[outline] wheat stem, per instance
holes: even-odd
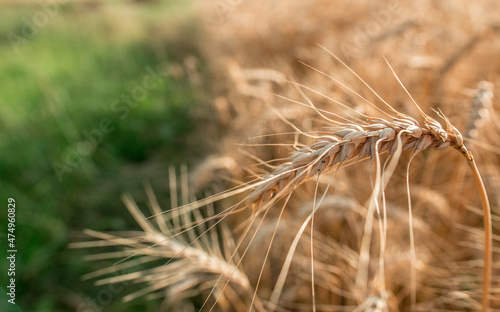
[[[491,283],[492,265],[492,234],[491,215],[491,211],[486,190],[483,182],[473,157],[472,157],[471,153],[468,158],[468,163],[470,167],[477,185],[480,195],[483,209],[484,229],[484,256],[483,279],[482,309],[483,312],[489,311],[489,300]]]

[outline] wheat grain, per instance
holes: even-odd
[[[332,136],[322,136],[312,145],[299,149],[290,157],[290,161],[283,164],[269,174],[253,193],[251,201],[259,204],[267,201],[276,195],[280,197],[284,196],[296,186],[306,181],[312,177],[342,166],[350,161],[375,157],[375,153],[394,153],[398,147],[396,138],[399,137],[402,143],[401,147],[403,151],[411,149],[416,153],[426,149],[437,148],[444,148],[452,146],[458,149],[469,158],[469,153],[463,144],[462,135],[445,119],[447,127],[446,131],[436,120],[427,116],[422,128],[414,118],[401,114],[391,121],[380,118],[369,118],[366,125],[352,124],[345,124],[332,129]]]

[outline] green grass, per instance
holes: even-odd
[[[194,161],[198,155],[192,151],[201,141],[191,140],[196,134],[198,122],[193,120],[193,110],[199,107],[205,94],[203,88],[191,86],[186,77],[163,76],[131,107],[123,102],[113,107],[113,103],[142,85],[150,69],[167,70],[172,62],[181,63],[184,55],[199,55],[196,43],[197,29],[194,21],[187,22],[190,10],[182,4],[170,4],[127,5],[115,3],[99,7],[68,5],[59,7],[58,13],[30,39],[23,43],[16,52],[7,36],[12,33],[22,34],[23,17],[31,17],[39,10],[39,6],[3,6],[0,27],[0,182],[3,205],[7,208],[7,198],[15,197],[17,206],[16,239],[18,252],[16,266],[16,300],[21,311],[75,311],[86,297],[95,298],[103,288],[93,286],[91,281],[81,281],[80,276],[101,267],[102,263],[85,263],[81,258],[90,251],[68,249],[67,244],[76,239],[83,228],[99,230],[127,230],[134,225],[120,200],[120,194],[128,190],[140,199],[144,196],[142,182],[148,180],[161,192],[167,188],[167,165]],[[103,120],[111,123],[88,155],[82,155],[71,167],[66,157],[78,149],[79,143],[86,139],[85,132],[98,129]],[[111,302],[102,307],[102,311],[137,311],[152,308],[156,303],[141,300],[124,305],[119,299],[129,291],[125,290],[114,296]],[[0,261],[0,283],[3,292],[7,283],[7,262],[3,255]],[[6,221],[3,215],[0,219],[1,250],[6,250]],[[0,311],[17,311],[5,303],[5,294],[1,294]],[[158,30],[165,27],[171,31],[162,35]],[[65,168],[58,176],[53,167]]]

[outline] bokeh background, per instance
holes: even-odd
[[[86,251],[71,249],[67,246],[85,228],[91,227],[102,230],[124,230],[133,225],[119,197],[125,191],[143,193],[143,182],[148,181],[160,190],[166,186],[168,165],[193,162],[204,153],[205,145],[197,132],[210,126],[209,112],[201,108],[210,90],[204,64],[199,51],[199,24],[192,14],[192,2],[185,1],[0,1],[0,8],[0,146],[1,195],[6,207],[7,198],[12,197],[17,202],[16,240],[18,252],[16,266],[16,302],[20,305],[17,310],[6,304],[7,264],[4,254],[6,247],[6,212],[0,219],[2,249],[0,282],[2,291],[0,311],[76,311],[79,304],[88,297],[95,297],[99,289],[93,286],[91,281],[82,281],[80,276],[93,270],[92,265],[81,260]],[[147,309],[148,304],[140,301],[124,306],[117,296],[105,307],[105,311],[137,311]],[[153,72],[157,74],[149,83],[150,88],[144,89],[144,79]],[[98,133],[103,120],[109,131]],[[85,133],[95,133],[92,145]]]
[[[16,241],[18,251],[16,265],[16,308],[6,303],[6,218],[0,215],[0,311],[81,311],[82,303],[90,311],[156,311],[159,302],[139,299],[124,304],[120,299],[134,289],[134,284],[95,305],[84,304],[101,296],[104,288],[80,277],[114,262],[85,261],[91,250],[67,248],[70,243],[82,240],[82,231],[87,228],[100,231],[125,231],[138,228],[119,197],[126,192],[143,205],[147,200],[143,185],[150,183],[160,203],[169,203],[169,173],[184,166],[197,175],[192,187],[220,191],[227,186],[224,179],[217,180],[217,169],[237,181],[249,180],[242,167],[263,171],[248,154],[267,160],[289,156],[289,149],[249,148],[240,154],[238,143],[270,133],[293,132],[262,103],[275,104],[287,118],[305,130],[317,130],[313,114],[284,104],[273,92],[300,99],[291,86],[283,84],[282,77],[293,77],[364,112],[371,110],[343,89],[299,63],[298,59],[327,72],[374,100],[366,88],[316,44],[321,43],[345,60],[396,108],[411,115],[418,114],[382,59],[386,56],[426,113],[440,107],[459,129],[468,129],[477,84],[484,79],[492,83],[492,92],[498,93],[500,66],[500,26],[498,1],[425,1],[415,4],[392,1],[288,1],[261,1],[224,0],[204,1],[164,0],[62,0],[30,1],[0,0],[0,188],[5,209],[8,197],[17,200]],[[461,157],[447,150],[445,164],[441,153],[424,153],[412,170],[417,218],[423,225],[419,241],[436,243],[432,248],[446,251],[427,254],[421,269],[422,283],[418,293],[422,311],[438,307],[449,310],[474,309],[480,296],[481,220],[476,189]],[[490,195],[494,216],[499,215],[499,178],[497,102],[492,102],[483,126],[475,132],[488,149],[473,146]],[[408,308],[409,298],[407,285],[408,245],[406,225],[395,212],[393,244],[396,261],[387,274],[401,310]],[[345,207],[347,213],[324,214],[322,231],[355,250],[360,241],[344,233],[361,231],[362,217]],[[338,175],[334,195],[348,196],[358,209],[372,189],[365,187],[367,165]],[[290,211],[284,218],[290,225],[310,204],[312,187],[292,198]],[[310,280],[294,279],[298,286],[289,292],[290,311],[294,302],[309,302]],[[269,295],[285,251],[277,248],[270,258],[278,261],[261,285],[263,298]],[[396,212],[406,212],[405,191],[394,187],[394,197],[388,196]],[[257,280],[260,262],[244,263],[253,284]],[[349,300],[325,291],[324,297],[344,303]],[[493,305],[500,306],[498,277]],[[498,266],[500,239],[496,238],[495,260]],[[259,143],[280,143],[280,138],[265,138]],[[261,244],[268,243],[269,232],[261,231]],[[405,165],[396,174],[404,182]],[[330,109],[324,98],[319,97],[318,104]],[[261,259],[260,249],[248,259]],[[225,166],[208,168],[222,159]],[[321,261],[328,263],[334,258],[327,254]],[[339,225],[333,232],[330,224]],[[495,233],[499,230],[496,216]]]

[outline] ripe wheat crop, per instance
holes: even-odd
[[[442,311],[487,310],[500,307],[496,263],[498,238],[491,232],[498,217],[489,210],[498,208],[498,159],[495,146],[499,131],[495,123],[494,83],[481,81],[490,67],[468,59],[466,54],[489,49],[475,49],[495,32],[491,24],[464,41],[458,31],[449,33],[444,25],[437,38],[452,36],[448,42],[425,38],[435,28],[424,19],[415,18],[412,7],[374,7],[374,12],[393,14],[394,19],[353,50],[346,51],[343,47],[355,45],[342,12],[347,12],[361,21],[371,18],[362,0],[349,6],[318,0],[307,3],[293,0],[287,12],[273,6],[263,11],[264,2],[243,3],[218,23],[208,13],[210,42],[215,48],[207,50],[207,57],[213,62],[214,74],[221,79],[214,107],[215,117],[227,133],[218,143],[219,153],[209,157],[189,174],[176,175],[170,169],[170,208],[156,202],[151,187],[147,188],[151,216],[146,217],[129,195],[123,200],[140,227],[140,231],[112,234],[86,231],[95,241],[76,243],[74,247],[107,247],[116,251],[89,256],[89,260],[116,259],[116,264],[85,277],[98,278],[97,285],[130,280],[141,287],[123,299],[130,300],[142,296],[162,300],[163,311]],[[464,97],[445,97],[445,90],[457,85],[479,86]],[[444,9],[426,7],[434,16],[446,16]],[[292,20],[314,20],[302,28]],[[133,270],[117,276],[109,276],[124,269]],[[396,60],[383,62],[383,54],[391,59],[394,54]],[[185,200],[177,202],[178,190]],[[438,58],[441,49],[447,58]],[[328,45],[332,52],[316,43]],[[413,50],[425,51],[414,56]]]
[[[172,308],[172,303],[189,298],[194,294],[208,296],[201,307],[209,310],[229,304],[237,311],[276,311],[297,245],[309,223],[313,226],[314,216],[334,178],[336,172],[344,166],[355,166],[359,161],[368,160],[376,167],[375,181],[371,183],[373,191],[368,209],[355,280],[357,287],[369,292],[369,269],[371,236],[374,212],[378,215],[380,232],[380,255],[385,255],[387,235],[387,208],[384,202],[386,187],[404,151],[413,149],[413,156],[427,149],[444,149],[451,146],[459,151],[469,164],[477,183],[482,200],[485,223],[483,291],[482,300],[483,311],[488,311],[491,273],[491,235],[490,210],[486,192],[472,155],[465,146],[462,135],[443,114],[439,113],[444,122],[445,128],[435,119],[424,113],[409,94],[413,104],[417,107],[423,121],[422,125],[414,118],[397,111],[370,88],[383,103],[389,112],[376,108],[389,118],[371,117],[360,113],[356,122],[344,123],[326,117],[327,111],[317,109],[309,98],[302,93],[311,110],[315,111],[331,125],[326,135],[312,135],[315,141],[312,145],[302,146],[274,170],[254,181],[210,197],[162,212],[150,189],[149,194],[153,209],[152,217],[162,230],[155,228],[139,209],[130,197],[124,197],[125,204],[143,230],[140,236],[122,237],[90,231],[86,234],[109,243],[103,245],[122,245],[130,248],[122,252],[111,254],[111,258],[124,258],[116,266],[87,276],[98,277],[120,269],[141,263],[167,259],[166,265],[120,276],[101,279],[97,284],[115,283],[132,280],[138,283],[149,283],[147,287],[123,298],[127,301],[146,294],[153,298],[165,296],[169,298],[166,306]],[[283,263],[282,268],[266,304],[256,295],[262,275],[258,278],[255,288],[250,285],[249,278],[239,267],[243,258],[236,255],[237,250],[242,248],[244,239],[249,240],[243,250],[245,256],[261,225],[252,234],[250,230],[259,215],[264,215],[261,222],[278,201],[285,198],[280,214],[280,218],[294,190],[306,181],[317,178],[313,207],[299,229]],[[226,240],[229,235],[219,237],[211,232],[224,221],[225,217],[243,209],[250,209],[254,212],[239,241],[230,248],[218,246],[220,241]],[[202,207],[245,193],[243,199],[218,213],[212,213],[204,218],[199,211]],[[414,269],[416,259],[410,199],[409,229],[412,248],[411,257],[411,305],[416,305],[416,273]],[[380,299],[383,303],[380,309],[388,310],[384,279],[385,264],[384,257],[380,256],[378,266]],[[319,176],[333,171],[333,175],[323,195],[318,194]],[[315,294],[314,251],[311,246],[311,255],[312,310],[316,310]],[[103,242],[75,244],[79,247],[93,247],[102,246]],[[369,308],[379,303],[366,303],[366,298],[355,310]],[[267,261],[277,227],[276,225],[263,263]],[[385,153],[390,155],[382,165],[380,155]],[[136,256],[142,256],[141,260],[127,261]],[[212,295],[212,308],[207,304]],[[314,245],[312,233],[310,246]],[[168,214],[172,215],[171,219],[164,218]],[[345,120],[349,119],[333,114]]]

